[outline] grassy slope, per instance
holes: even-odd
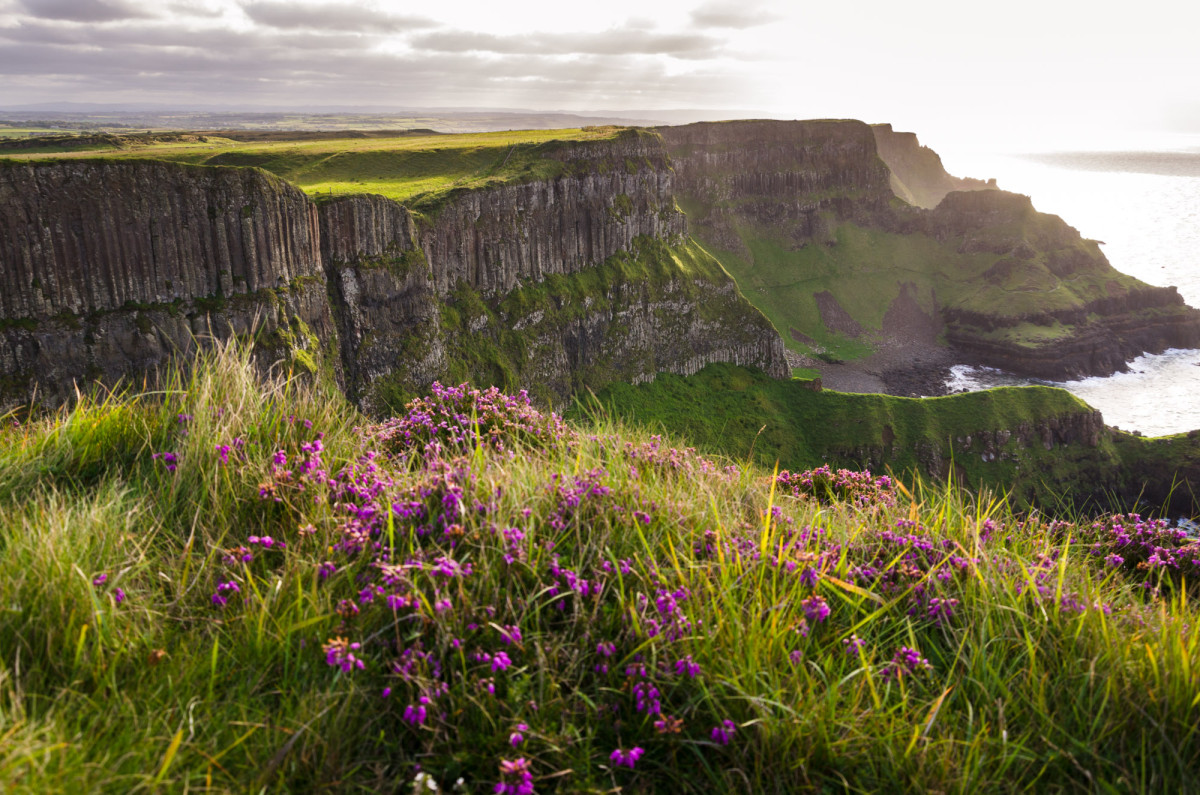
[[[899,294],[901,281],[915,285],[917,301],[928,314],[938,305],[1004,316],[1072,308],[1106,294],[1112,286],[1128,289],[1140,283],[1112,269],[1060,279],[1046,267],[1044,254],[1005,275],[984,276],[1003,257],[989,253],[958,253],[958,241],[941,242],[921,234],[896,234],[846,223],[836,228],[833,245],[812,244],[795,250],[771,230],[744,225],[737,229],[748,253],[715,250],[748,299],[768,315],[789,346],[803,354],[811,351],[789,334],[794,327],[840,358],[855,358],[870,352],[867,344],[826,329],[812,295],[827,290],[868,333],[880,331],[885,311]],[[1071,333],[1063,325],[1041,326],[1024,323],[993,332],[989,337],[1025,345],[1041,344]],[[992,230],[999,235],[1037,237],[1036,221],[1029,230]],[[703,217],[704,207],[684,207],[692,218]],[[704,228],[699,227],[696,236],[705,239]]]
[[[852,468],[867,465],[872,457],[882,456],[894,472],[925,471],[929,450],[937,450],[947,464],[953,455],[956,474],[972,487],[1011,489],[1018,504],[1032,499],[1052,507],[1072,487],[1085,494],[1098,487],[1094,477],[1117,462],[1112,444],[1104,440],[1099,447],[1046,451],[1038,444],[1019,450],[1014,437],[1005,448],[1013,458],[984,462],[979,447],[965,453],[959,440],[982,431],[1016,430],[1018,426],[1091,410],[1066,390],[1042,387],[1002,388],[938,398],[917,399],[879,395],[812,391],[799,381],[778,381],[740,367],[715,364],[688,379],[663,373],[650,385],[612,384],[598,394],[600,405],[617,416],[686,437],[705,451],[795,470],[818,466],[827,461]]]
[[[418,768],[444,787],[491,793],[505,760],[526,759],[538,791],[794,792],[799,791],[1185,791],[1199,762],[1200,615],[1157,571],[1102,564],[1109,530],[1018,522],[1001,504],[932,491],[889,507],[888,493],[860,487],[828,504],[792,495],[754,465],[724,468],[634,430],[605,426],[578,433],[486,398],[424,409],[467,435],[437,459],[423,443],[387,445],[335,396],[292,385],[255,383],[245,362],[226,352],[166,393],[83,404],[55,419],[0,431],[0,776],[12,792],[407,790]],[[317,433],[324,433],[321,467],[339,484],[344,467],[357,465],[363,495],[339,493],[300,465]],[[360,525],[407,567],[389,573],[370,562],[379,550],[345,553]],[[322,646],[341,637],[364,666],[332,667]],[[373,583],[416,601],[393,609],[360,593]],[[894,654],[914,648],[930,665],[895,676]],[[645,750],[633,769],[611,763],[614,748]],[[290,479],[270,464],[277,449],[288,454]],[[166,450],[180,455],[174,473],[152,455]],[[216,446],[246,440],[223,464]],[[334,502],[375,508],[375,514],[331,508]],[[420,411],[405,426],[425,439]],[[655,730],[664,719],[679,720],[677,733]],[[394,452],[365,463],[364,451]]]
[[[479,188],[511,181],[522,181],[553,176],[563,167],[560,162],[540,156],[560,142],[610,139],[619,133],[618,127],[557,130],[531,130],[472,134],[246,143],[210,137],[207,142],[165,143],[128,149],[80,151],[80,157],[149,158],[196,164],[259,167],[285,178],[315,197],[359,193],[375,193],[416,206],[433,205],[450,190]],[[60,158],[73,156],[68,152],[0,151],[0,155],[24,159]]]

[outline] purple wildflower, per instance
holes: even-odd
[[[644,749],[640,747],[635,747],[626,751],[619,748],[615,749],[610,756],[610,761],[616,766],[624,766],[633,769],[636,763],[644,753]]]
[[[689,655],[676,661],[674,667],[676,674],[681,676],[686,675],[690,678],[694,678],[699,674],[701,669],[700,665],[693,660],[692,655]]]
[[[819,623],[825,620],[830,614],[830,609],[824,598],[820,596],[814,596],[802,601],[801,605],[805,613],[806,620],[811,623]]]
[[[357,642],[350,642],[346,639],[341,637],[335,637],[322,646],[325,652],[327,664],[333,667],[339,667],[343,672],[348,673],[357,668],[361,670],[365,668],[364,662],[353,653],[361,648],[361,644]]]
[[[519,758],[515,760],[500,760],[500,771],[501,781],[496,784],[493,791],[496,795],[532,795],[534,791],[533,780],[529,762],[524,758]]]
[[[720,725],[713,728],[711,732],[711,737],[713,741],[720,745],[727,745],[730,741],[737,730],[737,726],[732,720],[726,719]]]
[[[219,607],[225,606],[228,602],[228,597],[235,593],[240,593],[240,588],[235,581],[220,582],[211,598],[212,603]]]

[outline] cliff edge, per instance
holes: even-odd
[[[421,213],[382,196],[360,195],[317,201],[262,169],[190,166],[147,160],[96,159],[0,163],[0,406],[67,400],[77,384],[138,376],[176,354],[188,354],[204,335],[255,334],[262,360],[329,374],[363,407],[381,411],[441,378],[527,389],[544,403],[565,401],[573,392],[616,380],[645,381],[661,371],[691,373],[711,361],[736,361],[782,377],[788,373],[782,345],[767,320],[744,300],[733,281],[708,254],[688,239],[686,221],[673,199],[673,175],[658,135],[630,129],[607,139],[553,147],[552,173],[471,190],[452,191]]]

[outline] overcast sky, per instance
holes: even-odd
[[[348,2],[337,0],[0,0],[0,107],[51,101],[287,106],[357,105],[392,110],[415,106],[511,108],[588,112],[666,108],[738,109],[784,118],[848,117],[894,122],[900,129],[988,129],[1016,135],[1034,128],[1078,130],[1109,125],[1200,128],[1200,3],[1165,0],[1113,4],[1100,0],[1007,0],[985,3],[962,0],[820,0],[605,0],[601,2],[468,0]]]

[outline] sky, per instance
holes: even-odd
[[[357,107],[391,111],[417,107],[512,108],[590,113],[663,109],[704,109],[782,118],[849,118],[892,122],[897,129],[987,135],[996,139],[1128,129],[1200,132],[1200,4],[1166,0],[1116,4],[1102,0],[1008,0],[988,4],[955,0],[790,0],[606,0],[602,2],[465,0],[348,2],[333,0],[0,0],[0,107],[48,102],[159,103],[183,108],[204,105],[273,108]]]

